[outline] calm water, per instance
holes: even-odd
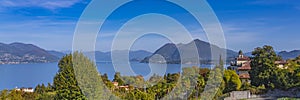
[[[43,84],[52,83],[54,77],[58,70],[57,63],[45,63],[43,64],[29,64],[7,65],[0,65],[0,90],[7,89],[12,89],[16,87],[34,87],[38,84]],[[131,64],[115,64],[115,68],[111,62],[98,62],[97,64],[98,70],[101,74],[106,73],[108,74],[109,78],[109,79],[113,79],[115,72],[121,72],[122,75],[143,75],[147,80],[152,74],[164,75],[166,71],[166,73],[176,73],[181,71],[181,65],[177,64],[170,64],[166,65],[160,64],[149,64],[134,62],[129,63]],[[201,65],[201,67],[211,68],[210,67],[212,66],[208,65]],[[182,67],[188,67],[193,66],[195,65],[182,65]]]

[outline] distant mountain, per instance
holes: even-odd
[[[130,55],[129,59],[132,61],[141,61],[146,57],[150,56],[152,53],[144,50],[140,50],[136,51],[133,51],[129,53],[129,57]]]
[[[61,58],[67,54],[69,53],[66,53],[52,50],[48,50],[46,51],[52,55],[57,56],[55,57]]]
[[[115,60],[121,61],[125,61],[125,59],[121,59],[121,57],[127,57],[126,54],[127,53],[129,52],[129,60],[132,61],[140,61],[144,59],[146,57],[151,55],[153,53],[143,50],[134,51],[122,50],[116,50],[118,51],[106,52],[97,51],[93,52],[85,52],[84,54],[89,57],[92,57],[92,54],[95,53],[95,57],[97,62],[110,62],[111,60],[111,54],[112,52],[117,56]]]
[[[0,64],[11,64],[28,63],[39,63],[50,62],[54,62],[58,60],[58,57],[55,56],[49,53],[45,50],[39,47],[32,44],[27,44],[15,42],[15,43],[8,44],[0,43]]]
[[[294,50],[289,52],[285,51],[282,51],[277,54],[282,57],[282,58],[288,60],[286,59],[290,59],[298,57],[300,54],[300,50]]]
[[[181,63],[179,62],[186,63],[193,63],[197,62],[194,60],[198,57],[197,56],[200,58],[201,63],[207,63],[211,61],[211,49],[213,49],[215,53],[222,54],[222,52],[226,51],[227,53],[227,61],[232,60],[237,56],[237,52],[230,50],[217,47],[219,46],[209,44],[209,43],[197,39],[187,44],[178,44],[178,45],[171,43],[166,44],[157,50],[150,56],[146,57],[144,60],[140,61],[146,63],[150,62],[159,63],[163,62],[162,59],[163,58],[156,57],[154,56],[158,55],[162,56],[164,59],[166,63]],[[180,56],[180,54],[179,49],[184,54],[188,56],[184,58],[184,61],[181,61]],[[193,51],[193,46],[196,45],[196,49],[198,50],[198,55],[194,55],[196,54]],[[151,59],[153,56],[155,58],[150,60]],[[177,48],[178,46],[178,50]]]

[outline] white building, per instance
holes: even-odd
[[[278,68],[283,69],[287,69],[289,67],[286,66],[287,62],[283,60],[279,61],[275,61],[275,65],[276,64]]]
[[[33,88],[26,88],[22,87],[24,88],[17,88],[15,89],[16,91],[29,92],[31,93],[35,91],[34,90]]]
[[[236,72],[239,76],[242,82],[250,82],[250,76],[249,72],[251,69],[251,64],[250,66],[251,61],[252,60],[248,57],[244,55],[243,55],[242,51],[239,51],[239,54],[235,61],[230,64],[232,65],[228,67],[228,69],[235,70]]]

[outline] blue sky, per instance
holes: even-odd
[[[208,2],[214,10],[222,25],[225,35],[226,42],[229,49],[236,50],[252,51],[256,47],[264,45],[271,45],[278,51],[284,50],[291,51],[289,50],[299,49],[300,38],[300,3],[296,0],[227,0],[209,0]],[[31,43],[49,50],[71,50],[72,44],[73,34],[78,20],[85,7],[89,4],[90,0],[0,0],[0,42],[7,43],[18,42]],[[133,47],[136,49],[144,49],[149,51],[153,51],[165,43],[170,41],[163,37],[156,35],[147,35],[137,40]],[[108,27],[106,31],[106,35],[100,35],[104,37],[97,40],[97,50],[106,51],[110,50],[110,46],[109,43],[113,37],[109,32],[117,31],[115,29]],[[130,14],[134,14],[133,10],[125,12],[132,9],[126,7],[124,11],[108,19],[108,21],[114,24],[122,23]],[[206,41],[205,34],[202,29],[195,26],[190,18],[183,18],[193,30],[192,36]],[[172,9],[173,10],[164,13],[176,16],[186,16],[187,13],[178,9]],[[159,5],[151,5],[150,1],[144,1],[147,2],[136,6],[142,8],[148,6],[161,6]],[[168,30],[172,33],[172,28]],[[160,5],[164,7],[169,5]]]

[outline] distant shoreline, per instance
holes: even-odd
[[[40,62],[26,63],[0,63],[0,65],[18,65],[31,64],[43,64],[54,63],[58,63],[58,61],[54,62]]]

